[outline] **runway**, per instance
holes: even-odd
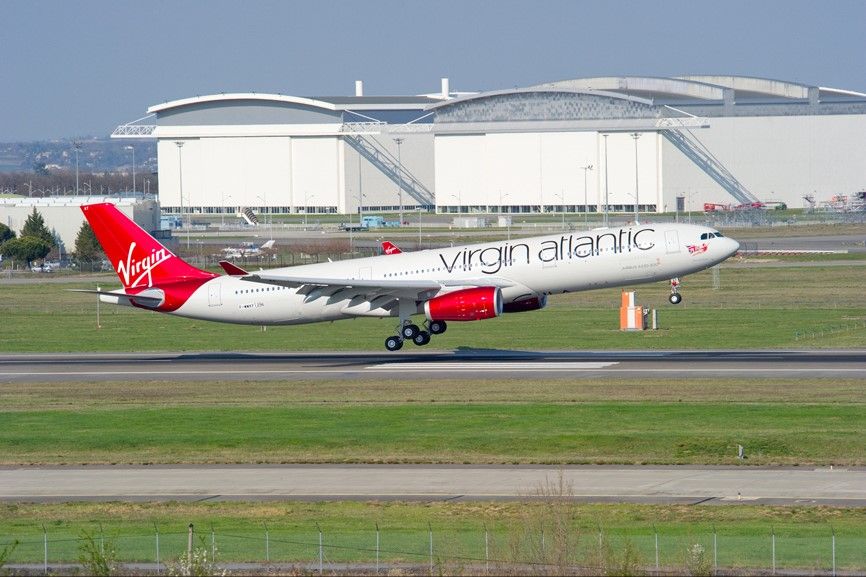
[[[823,351],[549,351],[537,352],[467,349],[449,352],[345,353],[334,352],[288,353],[19,354],[0,355],[0,383],[53,382],[133,382],[166,380],[203,381],[319,379],[328,380],[374,378],[470,377],[476,379],[526,379],[530,377],[581,379],[644,377],[667,378],[712,377],[813,379],[818,378],[866,378],[866,350]]]
[[[108,501],[311,500],[413,500],[417,501],[530,500],[553,493],[582,502],[616,502],[706,504],[822,504],[846,506],[866,506],[866,469],[661,466],[569,466],[387,465],[192,465],[178,466],[0,467],[0,501],[15,502]],[[560,474],[565,490],[553,489],[560,486]]]

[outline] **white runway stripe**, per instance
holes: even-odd
[[[619,364],[615,362],[511,362],[448,362],[426,363],[388,363],[366,366],[367,370],[375,370],[414,371],[418,370],[433,371],[515,371],[588,370],[604,368]]]

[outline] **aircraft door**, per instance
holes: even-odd
[[[371,267],[361,267],[358,271],[358,278],[362,280],[368,280],[372,278],[372,271]]]
[[[666,253],[669,254],[676,253],[680,251],[678,236],[678,232],[675,230],[665,230]]]
[[[210,307],[222,306],[221,297],[221,283],[212,282],[208,284],[208,302]]]

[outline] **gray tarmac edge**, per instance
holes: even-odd
[[[234,465],[186,465],[180,466],[0,467],[0,501],[52,503],[78,501],[107,502],[177,501],[182,502],[241,501],[398,501],[435,502],[458,501],[528,501],[553,498],[592,503],[710,504],[715,505],[759,504],[824,505],[851,507],[866,507],[866,468],[643,466],[590,466],[354,465]],[[564,491],[552,491],[558,486],[566,487]]]

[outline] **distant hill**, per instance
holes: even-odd
[[[76,161],[75,142],[81,143],[78,155],[80,172],[100,173],[132,170],[132,152],[124,147],[131,146],[135,147],[135,171],[141,174],[157,172],[156,140],[111,139],[106,137],[100,138],[63,139],[59,140],[0,143],[0,172],[30,172],[48,169],[75,169]]]

